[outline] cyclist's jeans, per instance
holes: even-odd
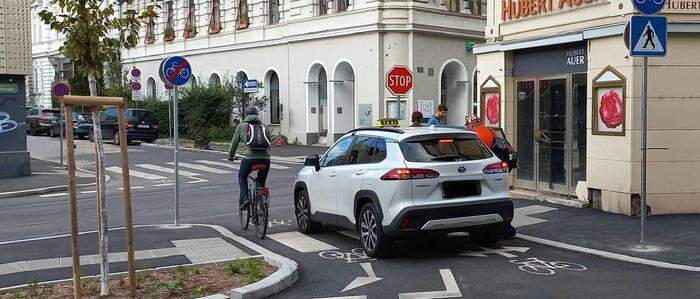
[[[259,164],[263,164],[267,166],[265,170],[258,171],[257,176],[257,181],[264,187],[269,170],[270,166],[270,159],[246,159],[244,158],[241,162],[240,168],[238,174],[238,178],[240,194],[239,199],[239,206],[241,206],[248,193],[248,184],[247,180],[248,174],[252,173],[252,166]]]

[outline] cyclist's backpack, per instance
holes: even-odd
[[[265,133],[265,127],[259,122],[252,122],[248,124],[248,131],[246,141],[248,148],[252,150],[267,150],[270,148],[271,144]]]

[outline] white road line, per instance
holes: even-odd
[[[410,293],[399,293],[398,296],[399,299],[411,299],[444,298],[458,298],[463,296],[456,281],[450,269],[439,269],[440,273],[446,289],[443,291],[416,292]]]
[[[132,185],[131,190],[142,189],[145,187],[141,186],[133,186]],[[122,190],[123,190],[123,187],[120,187],[117,189]]]
[[[206,172],[208,172],[218,174],[228,174],[233,172],[229,171],[228,171],[210,167],[201,165],[193,164],[189,163],[179,162],[178,164],[183,167],[184,167],[201,171]],[[174,162],[169,162],[166,164],[173,165],[174,165]]]
[[[82,191],[79,193],[83,194],[86,194],[97,193],[97,190],[89,190],[87,191]]]
[[[130,169],[129,172],[130,176],[131,176],[148,180],[165,180],[169,178],[159,175],[142,172]],[[106,168],[106,170],[112,172],[120,174],[122,174],[122,168],[118,166],[111,166]]]
[[[299,232],[292,231],[294,232],[288,232],[266,235],[270,238],[282,244],[300,252],[305,253],[324,251],[329,250],[334,250],[338,248],[331,245],[315,239]]]
[[[50,197],[65,196],[69,194],[64,192],[63,193],[59,193],[47,194],[40,195],[38,196],[44,198],[46,197]]]
[[[218,166],[220,166],[233,169],[239,169],[238,164],[235,164],[231,162],[225,162],[206,160],[196,160],[196,162],[206,164]]]
[[[174,174],[174,169],[169,167],[165,167],[157,165],[149,164],[137,164],[135,166],[151,170],[163,172],[171,174]],[[203,174],[191,172],[183,170],[178,170],[179,175],[193,177],[200,176]]]
[[[164,183],[160,184],[152,185],[155,187],[171,186],[175,185],[173,184],[175,183]]]

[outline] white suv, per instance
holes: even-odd
[[[317,232],[322,222],[359,231],[363,250],[371,257],[383,256],[390,249],[392,240],[407,233],[426,232],[446,233],[452,231],[468,231],[473,241],[479,244],[492,244],[500,240],[503,233],[503,226],[513,219],[513,204],[509,198],[508,165],[495,156],[478,138],[475,134],[464,129],[440,127],[396,129],[371,127],[352,130],[342,137],[321,157],[314,155],[306,158],[304,167],[297,175],[294,190],[295,212],[300,232],[307,233]]]

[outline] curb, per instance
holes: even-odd
[[[587,208],[589,207],[588,203],[585,203],[559,196],[550,194],[538,193],[522,192],[518,190],[510,190],[511,198],[540,201],[560,205],[578,208]]]

